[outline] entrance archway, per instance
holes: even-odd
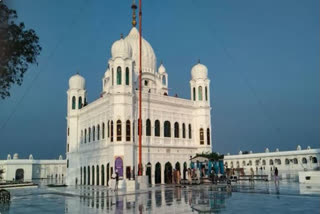
[[[102,165],[101,168],[101,185],[104,186],[105,184],[105,176],[104,165]]]
[[[152,181],[151,180],[151,170],[152,170],[151,166],[152,166],[150,162],[149,162],[146,167],[146,174],[148,177],[148,181],[150,185]]]
[[[17,169],[15,175],[15,180],[18,181],[24,181],[24,170],[20,168],[21,169]]]
[[[121,157],[117,157],[115,161],[115,172],[118,172],[119,177],[123,177],[123,161]]]
[[[171,184],[172,182],[172,166],[170,162],[167,162],[165,165],[164,176],[165,174],[165,183],[167,184]]]
[[[161,182],[161,165],[158,161],[155,166],[155,184],[160,184]]]
[[[185,163],[184,161],[183,168],[183,179],[186,179],[187,165],[186,161]]]
[[[178,162],[176,162],[175,167],[175,169],[181,171],[180,168],[180,163]]]
[[[110,164],[108,163],[106,168],[107,180],[107,186],[109,186],[110,170],[109,172],[110,168]]]

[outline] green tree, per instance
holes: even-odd
[[[24,74],[27,70],[30,64],[37,64],[36,57],[40,54],[41,48],[39,44],[39,39],[34,30],[31,29],[27,30],[23,22],[19,23],[16,23],[17,15],[16,11],[8,8],[1,0],[0,3],[0,97],[3,99],[10,96],[10,92],[9,91],[12,85],[15,84],[21,85],[22,83]]]

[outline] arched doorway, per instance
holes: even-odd
[[[92,185],[95,185],[95,168],[96,167],[92,166]]]
[[[164,176],[165,174],[165,183],[167,184],[171,184],[172,182],[172,166],[170,162],[167,162],[165,165]]]
[[[104,186],[105,184],[105,176],[104,165],[102,165],[101,168],[101,185]]]
[[[152,166],[150,162],[149,162],[146,167],[146,174],[148,177],[148,181],[151,186],[151,181],[152,183],[151,178],[151,170],[152,170],[151,166]]]
[[[110,168],[110,164],[108,163],[106,168],[107,180],[107,186],[109,186],[109,182],[110,172],[109,174],[110,170],[109,172]]]
[[[123,161],[121,157],[117,157],[115,161],[115,172],[118,172],[119,177],[123,177]]]
[[[15,175],[15,180],[18,181],[24,181],[24,170],[20,168],[21,169],[17,169]]]
[[[161,165],[158,161],[155,166],[155,184],[160,184],[161,182]]]
[[[175,169],[180,171],[180,163],[178,162],[176,162],[175,167]]]
[[[183,179],[186,179],[187,165],[186,161],[185,163],[184,161],[183,168]]]
[[[99,185],[99,165],[97,165],[96,168],[96,185]]]
[[[88,178],[87,181],[88,179],[87,185],[90,185],[90,166],[88,166],[87,169],[88,174]]]
[[[87,184],[86,181],[86,167],[83,167],[83,184],[86,185]]]

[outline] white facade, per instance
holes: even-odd
[[[245,173],[249,175],[252,168],[255,174],[259,174],[268,175],[272,178],[274,171],[275,167],[277,167],[281,178],[293,179],[298,180],[298,172],[303,171],[314,170],[319,169],[320,163],[320,149],[312,149],[309,147],[303,150],[298,145],[297,150],[289,151],[280,151],[277,148],[275,152],[270,152],[268,148],[265,149],[265,153],[252,153],[250,150],[249,154],[244,154],[240,151],[238,155],[225,155],[224,160],[225,166],[230,169],[239,169],[243,168]]]
[[[30,181],[33,179],[45,179],[49,178],[62,179],[66,176],[66,161],[60,155],[59,159],[54,160],[35,160],[31,154],[28,159],[19,159],[18,154],[14,154],[13,159],[11,159],[11,155],[8,155],[7,160],[0,160],[0,169],[4,170],[2,181],[12,181],[17,180]]]
[[[101,97],[89,104],[86,103],[86,96],[85,79],[77,73],[69,79],[67,122],[67,175],[66,184],[71,185],[77,184],[106,185],[115,169],[115,162],[117,158],[117,171],[122,161],[123,178],[127,179],[130,171],[137,175],[138,153],[138,81],[139,31],[133,26],[128,36],[113,43],[111,50],[112,57],[108,60],[107,69],[102,79],[102,90]],[[152,47],[146,40],[142,38],[142,154],[143,174],[151,175],[151,183],[165,183],[165,166],[167,162],[168,173],[170,164],[173,169],[180,166],[181,174],[185,165],[189,166],[189,158],[197,153],[211,151],[211,132],[210,81],[207,76],[207,67],[199,63],[192,67],[190,85],[191,99],[184,99],[168,95],[168,74],[163,64],[156,71],[156,57]],[[147,163],[151,167],[146,170]]]

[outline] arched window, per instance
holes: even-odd
[[[88,133],[88,142],[92,141],[91,140],[91,128],[89,126]]]
[[[119,65],[117,68],[117,85],[121,85],[121,79],[122,81],[121,74],[122,76],[121,72],[122,74],[121,69],[121,68]]]
[[[129,69],[130,68],[126,67],[126,85],[129,85],[130,79],[129,81],[130,76]]]
[[[177,122],[175,122],[174,127],[174,136],[175,138],[179,138],[179,123]]]
[[[117,141],[121,141],[122,140],[121,137],[122,133],[121,126],[121,122],[119,119],[117,122]]]
[[[164,74],[162,77],[162,84],[165,85],[166,85],[166,76]]]
[[[155,122],[155,136],[160,137],[160,122],[161,121],[157,120]]]
[[[182,126],[182,137],[185,138],[186,138],[186,132],[185,127],[185,123],[183,123]]]
[[[93,141],[95,141],[95,126],[93,126],[92,131],[93,132],[92,134],[93,138],[92,136]]]
[[[304,156],[304,158],[302,158],[302,162],[303,164],[307,164],[307,160]]]
[[[242,163],[243,166],[246,166],[246,162],[244,160]]]
[[[266,161],[264,160],[262,160],[262,165],[266,165]]]
[[[249,160],[249,165],[252,166],[252,162],[253,161]]]
[[[87,143],[87,129],[85,129],[84,136],[84,143]]]
[[[201,101],[202,101],[202,86],[199,86],[198,89],[198,100]]]
[[[81,109],[82,107],[82,99],[81,95],[78,99],[78,109]]]
[[[298,159],[296,158],[293,159],[294,164],[298,164]]]
[[[188,125],[188,129],[189,139],[193,138],[192,137],[192,129],[191,124]]]
[[[269,165],[273,165],[274,163],[272,159],[269,160]]]
[[[164,124],[164,137],[171,137],[171,126],[169,121],[165,121]]]
[[[106,138],[105,137],[105,123],[102,123],[102,139]]]
[[[312,157],[312,163],[317,163],[318,162],[316,157]]]
[[[107,130],[107,135],[109,139],[110,137],[110,121],[108,119]]]
[[[110,129],[111,135],[111,142],[113,142],[113,121],[111,121],[111,125]]]
[[[151,136],[151,123],[150,119],[147,119],[146,122],[146,136]]]
[[[80,143],[82,144],[84,142],[83,139],[83,130],[81,130]]]
[[[205,88],[205,100],[208,101],[208,94],[207,85]]]
[[[196,90],[194,86],[193,88],[193,99],[195,102],[196,98]]]
[[[131,137],[130,130],[130,120],[127,120],[126,123],[126,141],[130,141],[131,140],[130,137]]]
[[[211,129],[207,128],[207,145],[210,145],[210,130]]]
[[[97,128],[97,140],[100,140],[100,125],[98,123]]]
[[[291,164],[290,163],[289,159],[285,159],[285,164],[287,165]]]
[[[72,109],[75,109],[76,107],[76,97],[74,95],[72,98]]]
[[[204,143],[204,132],[203,128],[200,128],[200,145],[203,145]]]

